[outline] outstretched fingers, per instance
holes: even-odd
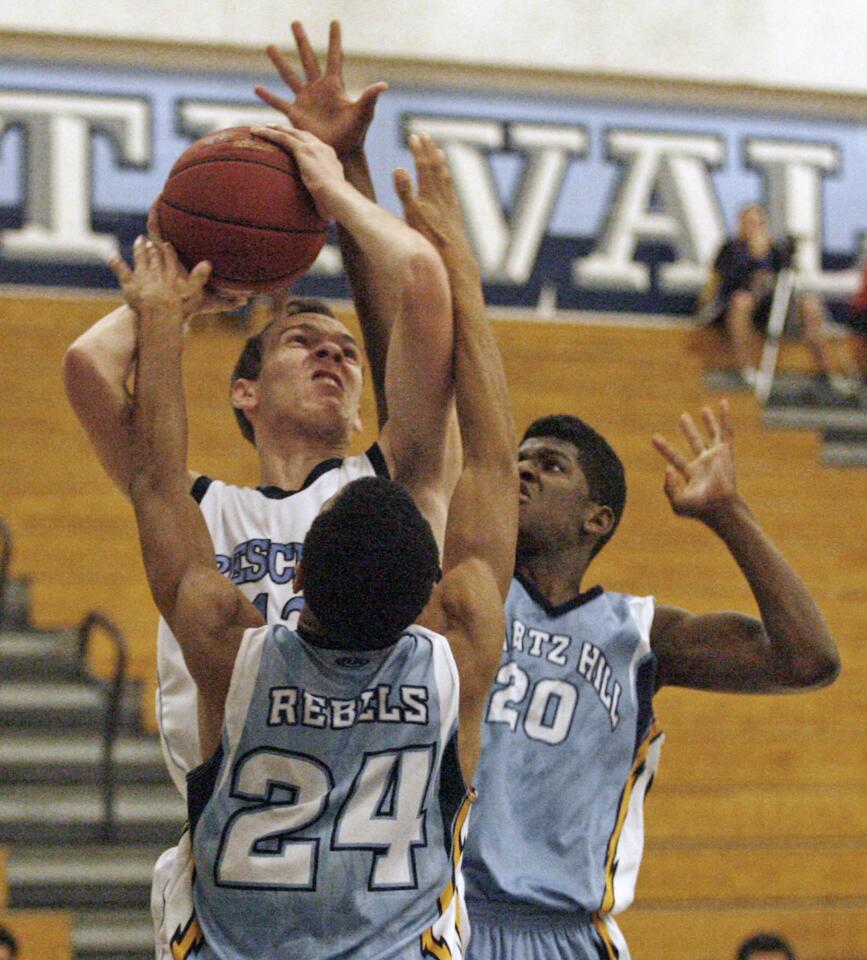
[[[728,400],[724,399],[720,401],[719,414],[720,434],[723,442],[731,446],[734,438],[734,432]]]
[[[710,436],[712,445],[720,443],[722,439],[720,425],[710,407],[703,407],[701,410],[701,415],[705,428]]]
[[[403,216],[408,218],[412,204],[415,199],[415,192],[409,171],[399,166],[392,175],[395,192],[403,210]]]
[[[666,468],[664,480],[664,491],[670,501],[674,501],[684,486],[684,478],[674,467],[670,466]]]
[[[286,115],[291,106],[291,102],[273,93],[266,88],[257,85],[254,89],[255,94],[264,102],[273,108],[277,111]]]
[[[686,476],[689,462],[686,457],[661,434],[654,434],[651,439],[652,444],[657,451],[667,460],[672,467],[682,475]]]
[[[133,273],[129,266],[118,253],[107,260],[107,264],[112,271],[122,288],[132,278]]]
[[[189,281],[191,285],[191,294],[198,295],[204,288],[210,279],[212,272],[212,266],[210,262],[206,261],[202,261],[193,268],[189,275]]]
[[[679,419],[679,423],[681,430],[695,455],[699,456],[706,450],[706,443],[701,433],[690,414],[684,412]]]
[[[298,52],[305,75],[308,81],[317,80],[320,76],[320,71],[317,59],[303,26],[299,21],[294,21],[291,25],[292,32],[295,39]]]
[[[162,237],[157,206],[160,199],[160,194],[149,209],[147,220],[147,234],[150,239],[158,241],[162,241]]]
[[[331,75],[342,76],[342,46],[341,29],[339,21],[334,20],[330,22],[329,31],[329,42],[326,60],[326,74]]]
[[[266,47],[266,53],[279,75],[291,90],[296,94],[300,91],[303,86],[303,82],[294,69],[275,45],[271,44]],[[256,87],[257,95],[262,96],[259,91],[264,88]]]
[[[430,191],[431,183],[431,172],[428,155],[422,136],[414,133],[409,136],[409,146],[413,157],[418,185],[418,193],[424,195]]]
[[[359,96],[356,104],[362,116],[365,123],[369,124],[372,120],[378,100],[379,96],[388,89],[388,83],[384,81],[378,81],[365,88]]]

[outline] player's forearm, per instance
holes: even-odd
[[[353,299],[363,336],[377,405],[378,422],[381,429],[387,418],[387,409],[385,393],[385,371],[391,329],[400,307],[400,290],[391,277],[366,256],[347,230],[338,223],[337,234],[344,267],[351,286]],[[360,149],[340,156],[347,181],[367,199],[375,203],[376,198],[364,150]]]
[[[73,342],[67,352],[67,357],[76,356],[88,358],[95,372],[109,382],[123,388],[133,368],[136,345],[135,319],[132,311],[125,303],[98,321]]]
[[[840,662],[835,642],[819,609],[802,580],[765,534],[744,500],[738,496],[730,506],[705,520],[706,524],[723,540],[745,577],[755,597],[770,645],[770,653],[777,666],[783,669],[794,685],[805,686],[821,685],[831,682],[839,672]]]
[[[511,577],[517,532],[518,478],[514,430],[505,372],[498,345],[486,315],[477,268],[474,260],[451,272],[455,327],[455,393],[458,419],[463,446],[463,469],[451,500],[444,558],[444,569],[451,569],[465,558],[474,557],[486,562],[494,577],[501,595],[505,599]]]
[[[143,309],[139,332],[139,354],[132,422],[133,426],[133,477],[135,482],[146,484],[150,489],[165,494],[181,494],[187,498],[188,475],[186,470],[187,450],[187,422],[183,389],[181,359],[183,341],[181,308],[179,304],[176,309]]]
[[[127,384],[134,365],[136,344],[135,323],[132,312],[125,304],[101,319],[73,342],[63,358],[63,378],[68,400],[108,476],[124,490],[128,486],[130,461],[129,438],[130,399]]]
[[[448,271],[453,298],[455,387],[458,416],[463,443],[465,464],[477,463],[501,471],[506,463],[510,473],[516,469],[514,426],[504,365],[492,327],[487,317],[479,271],[471,251],[466,247],[465,251],[445,252],[443,259]]]
[[[430,243],[416,231],[386,210],[364,196],[349,183],[343,183],[333,190],[329,198],[330,211],[339,226],[345,230],[374,269],[388,277],[402,297],[405,287],[413,282],[413,269],[421,258],[437,256]]]

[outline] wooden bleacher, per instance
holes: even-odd
[[[19,960],[71,960],[73,955],[72,946],[72,924],[70,915],[64,911],[46,910],[16,910],[8,911],[0,910],[0,923],[14,935],[19,944]]]
[[[781,931],[794,942],[800,960],[852,960],[867,951],[867,740],[862,733],[867,699],[867,666],[860,655],[867,629],[867,506],[862,473],[820,466],[817,438],[810,434],[764,431],[752,397],[732,397],[740,486],[765,527],[814,591],[840,645],[844,670],[836,685],[813,694],[785,697],[736,697],[676,690],[662,690],[655,705],[667,737],[659,775],[647,802],[647,853],[635,904],[621,920],[635,957],[645,960],[715,960],[731,957],[739,940],[761,928]],[[132,646],[132,672],[146,682],[153,677],[155,612],[146,590],[130,507],[104,478],[63,397],[59,366],[67,344],[114,304],[106,301],[0,299],[4,362],[0,399],[4,456],[0,473],[0,510],[17,534],[13,573],[32,578],[35,622],[46,627],[74,623],[90,608],[103,609],[122,626]],[[697,611],[729,608],[755,611],[749,590],[722,545],[698,523],[673,517],[662,491],[663,463],[648,441],[655,430],[675,437],[678,413],[719,399],[701,392],[702,355],[688,349],[691,335],[685,330],[544,324],[504,319],[496,327],[510,379],[518,429],[536,416],[560,410],[579,414],[607,435],[626,463],[630,494],[622,528],[592,568],[592,582],[635,593],[653,593],[666,603]],[[191,336],[184,361],[190,405],[192,467],[231,481],[255,484],[257,469],[253,451],[239,436],[227,402],[227,376],[242,342],[239,333],[211,325]],[[359,450],[372,439],[373,405],[367,394]]]

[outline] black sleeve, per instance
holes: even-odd
[[[714,261],[713,268],[722,275],[725,276],[730,265],[732,249],[732,240],[727,240],[720,249]]]

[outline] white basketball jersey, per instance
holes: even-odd
[[[299,491],[290,492],[274,487],[246,488],[233,486],[202,476],[197,479],[191,492],[199,503],[214,544],[217,566],[255,605],[268,623],[285,622],[294,629],[303,600],[293,589],[294,570],[306,535],[322,504],[349,483],[364,476],[388,476],[387,465],[377,444],[364,453],[351,458],[325,460],[314,468]],[[202,762],[198,734],[196,686],[186,667],[180,647],[165,621],[160,617],[157,644],[158,688],[156,698],[156,710],[164,757],[170,774],[183,797],[187,797],[186,774]]]

